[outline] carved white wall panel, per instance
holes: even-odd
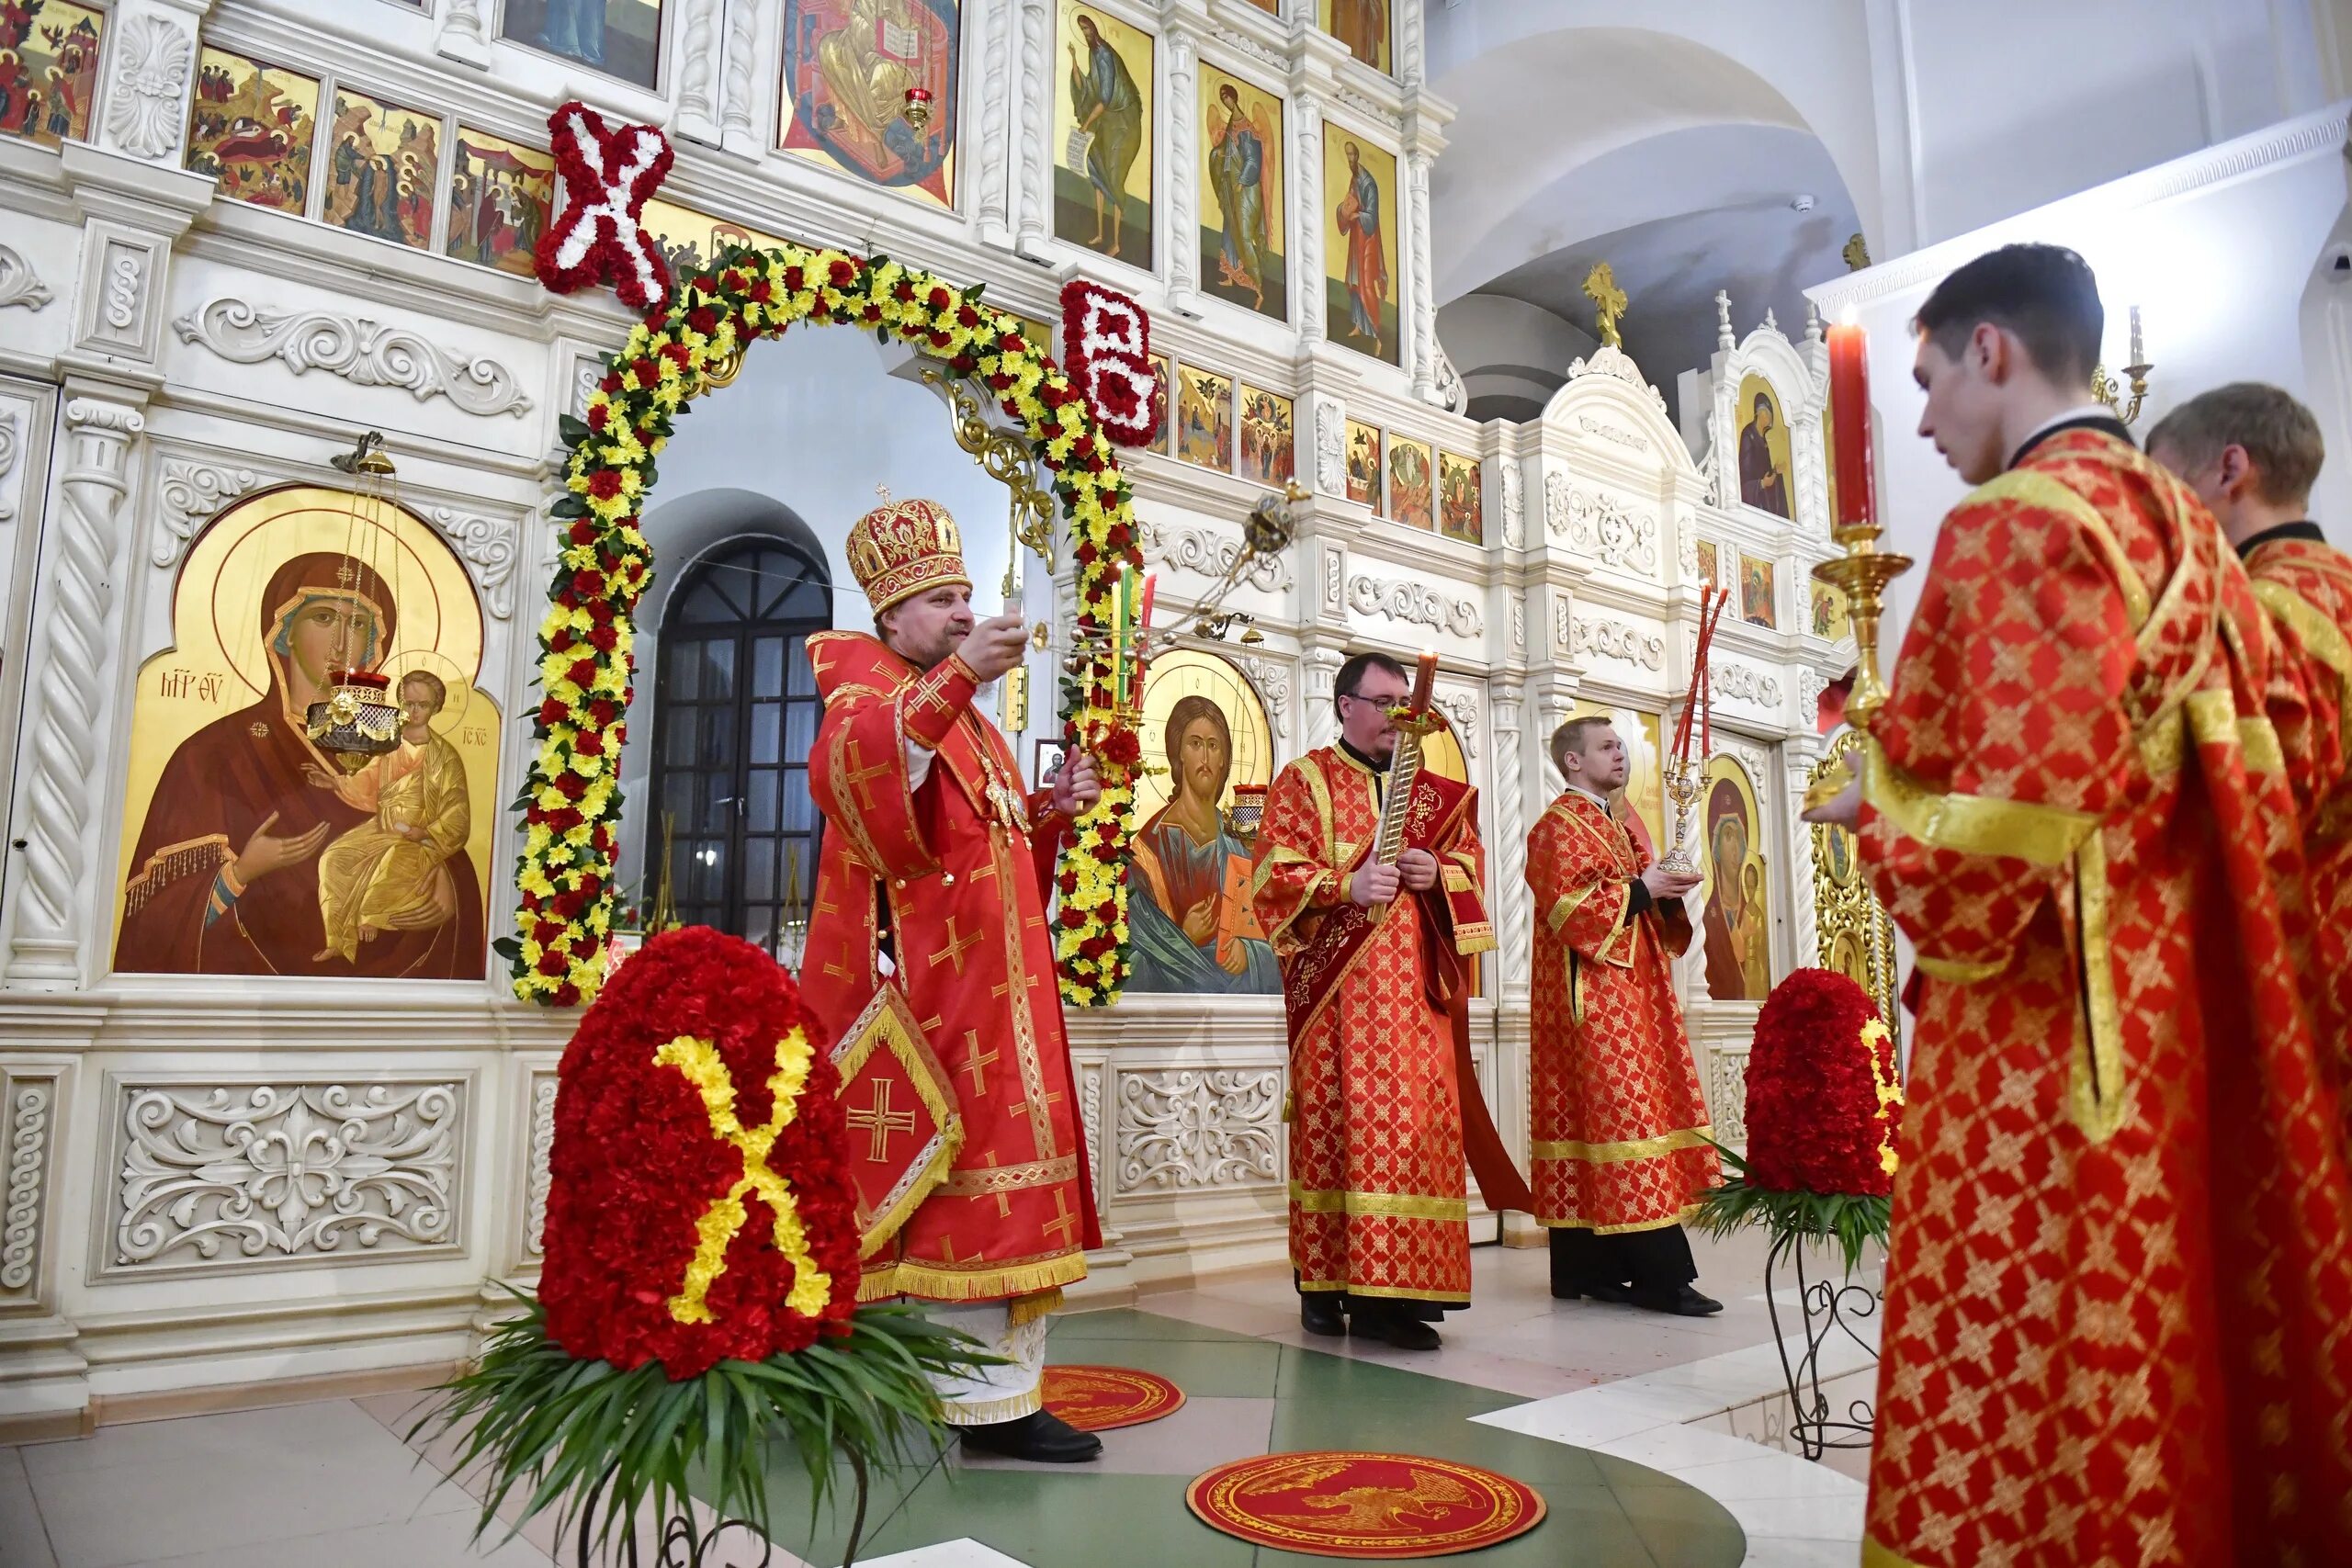
[[[1578,415],[1577,427],[1582,433],[1623,447],[1637,454],[1647,455],[1654,449],[1648,437],[1600,418],[1589,412]]]
[[[1282,55],[1265,46],[1255,39],[1233,28],[1220,24],[1212,27],[1214,36],[1227,46],[1264,65],[1284,72],[1289,71],[1289,62]]]
[[[1344,412],[1340,405],[1327,400],[1317,406],[1315,423],[1316,488],[1323,493],[1335,496],[1344,496],[1347,491],[1343,449]]]
[[[270,311],[236,299],[220,299],[179,319],[174,325],[182,341],[196,343],[232,363],[251,365],[278,359],[298,375],[318,367],[362,387],[401,387],[421,400],[445,396],[467,413],[524,415],[533,405],[510,368],[486,355],[469,356],[431,343],[413,331],[329,310]]]
[[[1101,1062],[1080,1062],[1077,1064],[1081,1127],[1095,1190],[1094,1194],[1098,1213],[1107,1204],[1110,1195],[1110,1173],[1102,1136],[1106,1075],[1106,1066]]]
[[[1464,637],[1476,637],[1483,630],[1483,616],[1476,603],[1468,598],[1434,589],[1424,582],[1357,575],[1348,580],[1348,602],[1359,614],[1379,615],[1392,621],[1424,626]]]
[[[1514,592],[1510,600],[1510,634],[1513,656],[1523,656],[1526,649],[1526,604],[1523,595]]]
[[[1524,480],[1519,458],[1506,457],[1501,463],[1501,498],[1503,543],[1508,548],[1518,549],[1525,547],[1524,496]]]
[[[1381,126],[1393,133],[1401,133],[1404,122],[1400,115],[1357,89],[1343,85],[1337,88],[1332,95],[1335,100],[1364,118]]]
[[[1753,666],[1711,657],[1708,665],[1709,692],[1715,700],[1738,702],[1758,708],[1778,712],[1782,701],[1782,689],[1778,678]]]
[[[1116,1134],[1117,1189],[1123,1194],[1211,1188],[1257,1187],[1273,1184],[1280,1177],[1283,1076],[1279,1067],[1271,1068],[1130,1070],[1119,1074]]]
[[[1578,655],[1588,654],[1654,671],[1663,670],[1666,642],[1663,636],[1619,619],[1597,615],[1571,619],[1571,649]]]
[[[149,14],[131,17],[122,27],[111,51],[116,68],[107,87],[107,133],[113,146],[141,159],[164,159],[176,152],[187,116],[187,90],[193,49],[190,32],[164,17]]]
[[[119,1149],[108,1182],[108,1237],[101,1273],[145,1275],[411,1258],[456,1252],[460,1241],[460,1175],[469,1081],[442,1076],[427,1079],[191,1082],[109,1081]]]
[[[156,290],[168,262],[167,246],[156,237],[107,221],[92,222],[86,232],[76,330],[78,346],[124,358],[151,360],[160,345],[160,297]]]
[[[529,1115],[526,1152],[526,1224],[521,1252],[526,1262],[544,1258],[544,1234],[551,1187],[550,1162],[559,1081],[553,1072],[533,1074],[529,1079]]]
[[[5,1160],[5,1188],[0,1190],[0,1306],[16,1306],[37,1300],[40,1291],[50,1180],[57,1141],[61,1077],[56,1068],[17,1068],[0,1074],[0,1160]]]
[[[1214,581],[1222,580],[1241,553],[1241,542],[1216,527],[1204,525],[1179,527],[1143,519],[1141,527],[1142,547],[1147,558]],[[1259,556],[1241,580],[1264,592],[1290,589],[1294,584],[1283,555]]]
[[[1571,380],[1591,374],[1607,376],[1635,389],[1661,413],[1665,412],[1665,401],[1661,393],[1647,381],[1635,362],[1620,349],[1603,344],[1589,359],[1579,357],[1570,365],[1568,376]]]
[[[1546,531],[1579,553],[1597,558],[1606,565],[1623,571],[1648,574],[1655,572],[1658,561],[1657,517],[1651,511],[1632,507],[1611,493],[1574,490],[1565,474],[1555,470],[1545,477]]]
[[[460,513],[447,507],[432,507],[426,515],[472,567],[490,613],[498,619],[509,619],[514,610],[514,575],[517,556],[518,525],[510,520],[495,520]]]
[[[255,470],[169,458],[163,464],[158,490],[158,524],[149,556],[154,565],[165,569],[175,564],[198,530],[227,503],[260,482]]]
[[[52,292],[17,250],[0,243],[0,308],[17,306],[36,311],[51,301]]]
[[[1266,709],[1270,724],[1276,738],[1287,741],[1291,736],[1290,707],[1292,691],[1292,676],[1288,666],[1274,660],[1250,654],[1236,655],[1236,661],[1250,682]]]
[[[1335,699],[1336,677],[1344,657],[1336,649],[1321,647],[1309,652],[1303,660],[1305,694],[1304,699],[1307,750],[1331,745],[1338,731]]]
[[[1720,1040],[1707,1046],[1709,1106],[1714,1138],[1725,1144],[1744,1145],[1746,1140],[1746,1075],[1750,1052],[1727,1048]]]
[[[118,546],[126,531],[119,525],[131,442],[144,430],[144,416],[136,409],[95,399],[75,398],[65,406],[67,453],[61,484],[64,514],[55,523],[51,576],[41,593],[49,610],[29,668],[33,674],[26,715],[30,739],[20,809],[11,825],[23,849],[14,891],[8,975],[15,978],[69,983],[80,976],[79,931],[91,908],[93,780],[100,776],[113,661]]]

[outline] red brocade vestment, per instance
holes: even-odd
[[[1530,834],[1526,877],[1536,904],[1531,1021],[1531,1148],[1536,1219],[1545,1226],[1582,1228],[1606,1234],[1654,1229],[1681,1222],[1702,1193],[1720,1182],[1720,1165],[1668,965],[1689,947],[1693,932],[1684,906],[1675,900],[1627,919],[1633,886],[1651,861],[1622,824],[1589,796],[1569,789],[1544,813]]]
[[[1325,940],[1352,920],[1347,884],[1378,835],[1380,775],[1337,748],[1319,748],[1286,766],[1272,784],[1259,836],[1253,906],[1283,966],[1290,1035],[1290,1250],[1302,1290],[1455,1303],[1469,1301],[1471,1281],[1464,1171],[1464,1096],[1478,1087],[1461,1084],[1452,1007],[1467,979],[1462,960],[1496,945],[1483,901],[1483,852],[1476,829],[1476,791],[1420,772],[1405,842],[1431,851],[1442,865],[1439,886],[1373,910],[1368,933],[1348,952]]]
[[[1864,1563],[1871,1566],[2317,1564],[2339,1560],[2352,1491],[2352,1216],[2335,1115],[2300,1004],[2274,869],[2300,856],[2276,736],[2262,709],[2270,647],[2248,582],[2213,522],[2173,479],[2102,429],[2055,433],[1948,515],[1866,760],[1861,840],[1877,891],[1916,943],[1921,983],[1898,1169]]]
[[[2277,655],[2276,673],[2290,695],[2271,707],[2302,823],[2306,895],[2301,910],[2308,925],[2297,946],[2306,978],[2306,998],[2333,1084],[2342,1100],[2352,1075],[2352,558],[2320,540],[2290,537],[2258,542],[2244,559],[2256,596],[2270,618]]]
[[[832,1040],[856,1021],[882,983],[880,908],[886,908],[894,982],[950,1076],[965,1135],[947,1178],[915,1209],[889,1247],[865,1261],[861,1300],[900,1294],[949,1303],[1004,1299],[1053,1290],[1085,1277],[1083,1248],[1099,1244],[1046,911],[1046,796],[1023,794],[1017,764],[1001,732],[971,705],[979,682],[958,657],[921,673],[866,634],[826,633],[808,638],[809,655],[825,711],[809,760],[811,792],[827,822],[800,982],[805,1003]],[[935,753],[921,785],[910,789],[906,741]]]

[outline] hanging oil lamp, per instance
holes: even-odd
[[[357,773],[375,758],[398,749],[402,713],[392,698],[389,675],[347,665],[329,669],[326,697],[307,706],[304,731],[312,745],[347,773]],[[353,521],[365,530],[369,547],[383,535],[385,493],[392,482],[394,467],[381,450],[383,437],[371,430],[361,437],[352,452],[331,457],[333,466],[355,479]],[[358,575],[355,541],[348,537],[339,581],[348,591],[356,585]]]
[[[900,118],[910,128],[919,133],[927,128],[933,117],[934,96],[929,88],[915,86],[906,89]]]

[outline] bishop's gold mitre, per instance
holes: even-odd
[[[848,562],[876,615],[914,595],[944,584],[971,587],[963,558],[958,526],[944,508],[926,500],[891,501],[885,491],[884,502],[861,518],[849,534],[846,547]]]

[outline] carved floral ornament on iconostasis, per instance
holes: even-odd
[[[560,563],[542,631],[536,753],[520,795],[525,818],[515,934],[501,941],[518,997],[556,1006],[585,1003],[602,982],[613,905],[621,800],[616,773],[633,689],[634,613],[652,569],[639,514],[656,479],[655,460],[691,400],[732,379],[750,344],[799,323],[852,325],[894,338],[983,387],[1023,431],[1068,518],[1077,566],[1077,633],[1103,650],[1072,685],[1064,739],[1092,752],[1102,769],[1102,798],[1077,819],[1057,872],[1061,910],[1056,933],[1062,994],[1078,1006],[1114,1001],[1127,968],[1126,856],[1139,739],[1112,697],[1107,645],[1114,592],[1124,571],[1142,565],[1131,488],[1114,457],[1113,427],[1137,423],[1132,407],[1101,408],[1010,313],[981,303],[981,286],[961,287],[889,259],[785,243],[731,247],[693,276],[668,280],[666,295],[611,358],[579,419],[563,418],[565,493],[551,509],[563,530]],[[610,127],[572,103],[557,110],[550,128],[570,136],[593,188],[579,197],[567,169],[565,208],[574,242],[541,276],[559,292],[606,280],[629,289],[648,284],[651,265],[642,249],[623,243],[666,161],[630,126]],[[1092,312],[1080,333],[1080,368],[1090,384],[1133,384],[1134,360],[1148,353],[1148,321],[1131,299],[1099,288],[1083,297]]]

